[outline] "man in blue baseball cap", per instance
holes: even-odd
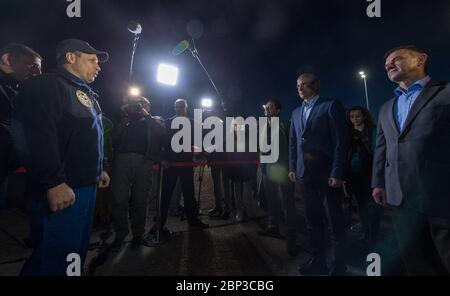
[[[97,188],[108,187],[110,178],[103,169],[103,131],[101,110],[97,100],[98,96],[88,84],[94,82],[101,69],[98,63],[107,61],[108,53],[96,50],[86,42],[78,39],[68,39],[59,43],[56,50],[57,66],[54,72],[30,79],[23,85],[23,90],[17,98],[16,107],[12,116],[12,135],[20,159],[29,173],[28,201],[31,235],[34,251],[23,267],[21,275],[59,275],[78,274],[71,269],[72,258],[79,258],[78,272],[82,270],[86,256],[90,235]]]

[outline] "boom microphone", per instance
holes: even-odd
[[[138,22],[134,21],[130,21],[128,24],[128,31],[136,35],[141,33],[142,31],[142,27]]]
[[[184,40],[180,42],[173,48],[172,53],[174,56],[178,55],[182,53],[187,49],[191,46],[190,45],[189,41],[185,40]]]

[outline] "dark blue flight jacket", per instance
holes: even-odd
[[[30,79],[25,82],[15,102],[15,108],[12,115],[12,136],[21,161],[30,175],[32,186],[45,190],[65,182],[73,188],[93,185],[99,181],[103,165],[103,131],[100,108],[96,99],[97,95],[84,83],[77,77],[63,69],[59,68],[52,73],[44,74]]]

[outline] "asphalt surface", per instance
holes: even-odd
[[[175,216],[169,216],[167,226],[172,233],[172,241],[154,247],[134,246],[129,242],[118,250],[111,249],[110,244],[114,238],[113,232],[101,227],[96,227],[92,234],[89,253],[83,275],[89,276],[257,276],[297,276],[297,266],[308,259],[310,254],[304,221],[301,198],[297,195],[296,204],[298,215],[298,224],[297,243],[300,247],[300,253],[294,257],[288,255],[285,248],[285,240],[260,236],[256,233],[264,224],[264,212],[253,199],[253,218],[247,221],[239,223],[232,217],[226,220],[209,217],[206,213],[213,205],[212,184],[208,170],[205,171],[201,194],[201,219],[211,227],[203,230],[188,228],[187,221]],[[26,257],[32,252],[25,246],[28,233],[27,217],[21,211],[10,209],[0,211],[0,275],[18,275]],[[383,259],[382,274],[401,274],[392,233],[387,216],[383,221],[383,231],[382,240],[369,249],[356,242],[357,233],[349,233],[348,263],[348,275],[365,275],[367,253],[378,252]],[[156,208],[155,197],[150,202],[147,229],[151,227]],[[196,192],[198,192],[198,182],[196,182]],[[281,228],[282,234],[284,230],[283,224]]]

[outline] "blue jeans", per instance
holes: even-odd
[[[30,276],[65,276],[67,267],[72,262],[67,262],[67,256],[71,253],[77,253],[81,258],[81,270],[83,270],[84,262],[86,258],[91,232],[97,187],[96,185],[72,189],[76,197],[75,203],[71,206],[61,211],[55,213],[50,210],[45,192],[32,192],[30,196],[28,205],[30,217],[30,226],[31,238],[34,250],[32,254],[22,268],[21,275]]]

